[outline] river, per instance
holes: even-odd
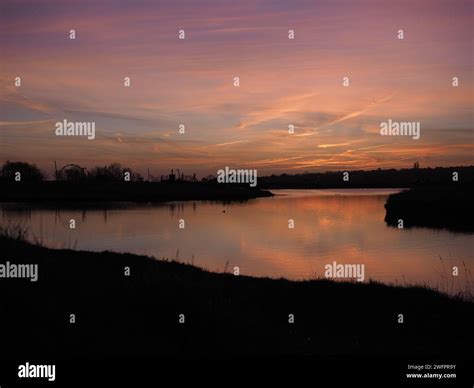
[[[81,209],[61,209],[22,204],[2,204],[1,225],[20,224],[28,228],[30,240],[35,239],[50,247],[98,251],[107,250],[136,253],[177,260],[218,272],[233,272],[237,266],[241,275],[280,277],[299,280],[324,277],[325,266],[334,262],[341,264],[365,264],[365,281],[371,279],[387,283],[429,285],[451,294],[473,287],[472,276],[468,274],[474,270],[473,235],[426,228],[400,229],[387,226],[384,221],[385,212],[384,205],[388,195],[399,190],[377,189],[327,190],[274,190],[275,196],[228,204],[200,201],[153,204],[120,204]],[[459,267],[459,276],[452,276],[452,266]],[[75,229],[70,228],[70,219],[75,219]],[[179,228],[180,220],[184,220],[184,228]],[[292,219],[294,228],[288,227]]]

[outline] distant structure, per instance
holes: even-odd
[[[174,182],[176,179],[176,175],[174,173],[173,169],[171,169],[171,174],[169,174],[168,181],[169,182]]]
[[[174,169],[171,169],[171,173],[166,176],[161,175],[161,182],[168,182],[170,183],[182,181],[180,182],[197,182],[196,174],[195,172],[192,176],[190,175],[185,175],[184,172],[183,172],[178,169],[176,169],[177,173],[176,174]]]
[[[56,162],[55,163],[55,176],[56,180],[63,181],[65,180],[70,181],[76,181],[85,179],[86,174],[85,171],[87,169],[75,164],[68,164],[64,166],[58,170]]]
[[[419,163],[417,160],[414,164],[414,167],[412,167],[416,170],[419,169]]]

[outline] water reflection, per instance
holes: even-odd
[[[58,209],[49,207],[37,208],[15,204],[2,204],[2,224],[21,222],[28,226],[31,236],[53,247],[66,247],[77,243],[77,249],[100,251],[105,250],[131,252],[178,259],[215,271],[221,271],[239,266],[241,274],[299,279],[324,276],[324,265],[336,261],[343,264],[365,263],[366,277],[386,282],[427,284],[453,293],[472,286],[472,278],[467,278],[465,268],[472,272],[474,260],[472,253],[473,236],[420,228],[400,230],[386,226],[384,221],[387,190],[279,190],[274,198],[263,198],[242,203],[180,202],[161,204],[115,204],[100,208],[100,203],[87,209]],[[453,265],[459,266],[460,274],[455,278],[449,275]],[[76,220],[76,230],[68,229],[71,218]],[[179,219],[185,219],[185,229],[178,229]],[[295,229],[288,229],[288,219],[294,219]],[[451,280],[447,286],[446,277]]]

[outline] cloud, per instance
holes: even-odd
[[[158,166],[163,171],[181,166],[212,172],[216,165],[256,165],[269,172],[410,165],[417,153],[431,163],[472,163],[472,150],[464,145],[472,143],[472,61],[470,3],[463,1],[453,3],[438,1],[402,2],[403,6],[374,1],[346,2],[343,8],[335,2],[224,1],[220,0],[151,2],[147,1],[48,1],[3,0],[0,16],[2,63],[0,70],[0,117],[2,155],[45,160],[49,158],[84,160],[88,163],[106,163],[123,160],[138,166]],[[97,122],[97,138],[94,142],[61,140],[53,136],[52,123],[65,118]],[[380,139],[378,124],[387,118],[422,122],[422,139],[416,144],[406,139]],[[401,19],[408,34],[403,42],[397,41],[393,22]],[[67,34],[72,27],[77,30],[77,40],[69,40]],[[456,89],[450,84],[453,75],[459,76],[461,83]],[[18,74],[22,77],[22,87],[13,87],[13,81]],[[179,41],[176,32],[183,27],[187,39]],[[287,34],[290,27],[296,31],[296,40],[289,40]],[[350,87],[342,87],[342,76],[350,76]],[[242,79],[238,89],[232,85],[234,75]],[[131,87],[123,87],[124,76],[131,77]],[[185,135],[177,133],[180,124],[187,126]],[[295,125],[295,134],[288,134],[289,124]]]

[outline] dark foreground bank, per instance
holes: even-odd
[[[0,279],[0,328],[2,335],[1,360],[54,359],[117,357],[225,358],[243,356],[332,356],[336,357],[361,356],[440,357],[454,360],[471,357],[474,346],[474,304],[420,287],[407,288],[387,286],[375,283],[365,284],[341,283],[322,280],[294,282],[207,272],[189,265],[141,256],[108,252],[97,253],[78,251],[49,249],[10,238],[0,237],[0,263],[38,264],[38,282],[22,279]],[[294,314],[294,323],[289,323],[289,314]],[[398,323],[399,314],[403,314],[404,323]],[[126,267],[130,267],[130,276],[125,276]],[[75,314],[75,323],[70,323],[71,314]]]
[[[219,201],[246,200],[259,197],[268,197],[273,195],[269,192],[244,185],[231,185],[212,183],[190,182],[178,182],[174,183],[162,182],[73,182],[51,181],[42,181],[38,182],[0,182],[0,202],[53,202],[57,203],[66,202],[154,202],[191,200],[212,200]]]
[[[424,186],[416,187],[400,193],[390,195],[385,205],[386,211],[385,221],[392,226],[398,226],[399,220],[403,220],[403,227],[411,227],[416,226],[436,228],[442,228],[458,232],[474,232],[474,220],[473,216],[474,212],[474,184],[459,184],[431,186]]]

